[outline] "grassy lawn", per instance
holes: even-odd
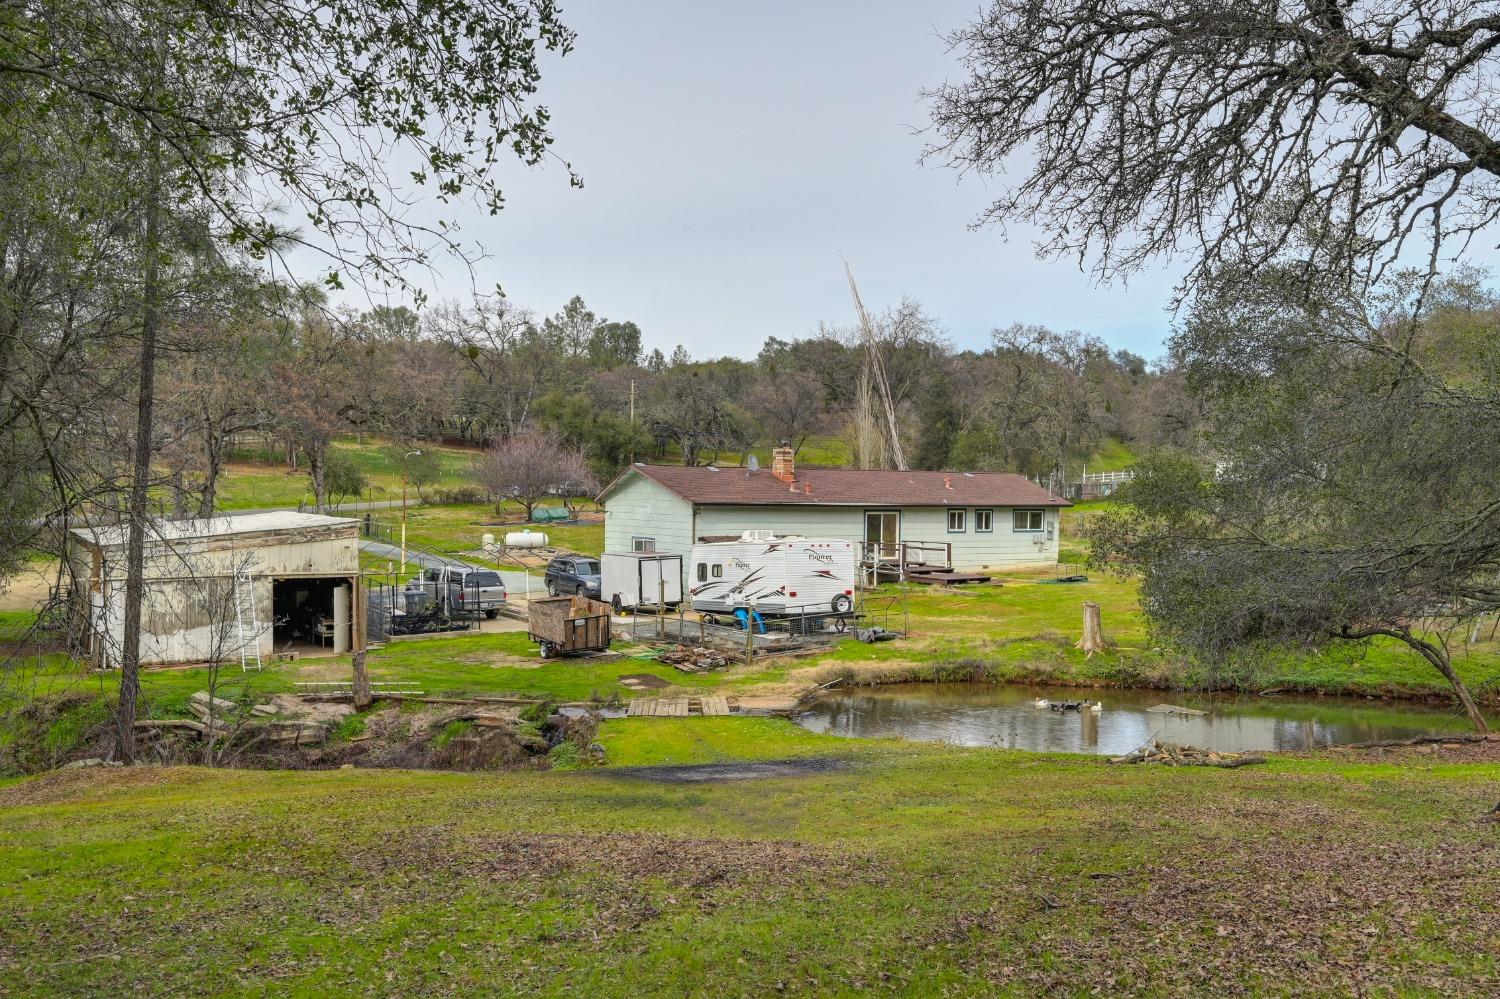
[[[218,505],[226,510],[268,507],[295,506],[300,501],[311,505],[313,501],[311,482],[305,468],[289,472],[284,462],[259,460],[234,461],[225,471],[218,487]],[[362,501],[398,500],[401,496],[402,478],[400,457],[395,446],[383,441],[368,438],[362,443],[352,438],[335,442],[334,448],[354,461],[367,475],[371,487],[358,499]],[[432,449],[439,457],[440,475],[438,483],[424,487],[428,490],[474,485],[469,470],[479,451],[424,443],[422,450]],[[416,499],[417,491],[409,486],[408,497]]]
[[[848,994],[863,989],[901,995],[1188,994],[1314,990],[1324,994],[1483,995],[1500,975],[1500,840],[1476,817],[1493,805],[1500,766],[1356,764],[1291,759],[1244,770],[1121,768],[1084,758],[836,740],[756,718],[608,721],[600,736],[617,764],[816,756],[845,764],[812,776],[725,783],[664,784],[594,772],[467,774],[374,771],[275,772],[141,769],[69,771],[1,785],[0,990],[10,994],[104,994],[147,983],[152,991],[206,994],[440,994],[494,992],[566,996]]]
[[[910,613],[912,639],[872,646],[846,641],[828,659],[880,671],[903,671],[920,680],[933,668],[956,663],[986,667],[986,676],[997,679],[1121,685],[1207,687],[1402,696],[1449,696],[1450,687],[1429,665],[1397,642],[1382,639],[1367,646],[1333,646],[1321,652],[1277,653],[1260,662],[1189,664],[1152,645],[1134,581],[1094,573],[1084,584],[1047,583],[1050,574],[1002,576],[1003,585],[942,588],[909,585],[881,587],[880,593],[897,597]],[[1500,642],[1483,641],[1455,656],[1454,666],[1472,687],[1487,686],[1490,701],[1500,700]],[[1082,631],[1082,604],[1087,601],[1099,602],[1105,637],[1115,648],[1089,658],[1072,646]]]
[[[498,515],[492,504],[451,504],[410,508],[407,514],[407,536],[409,543],[447,553],[468,553],[480,548],[484,533],[494,534],[500,542],[506,532],[530,529],[546,533],[552,546],[585,554],[600,555],[603,549],[604,529],[602,521],[571,524],[528,525],[522,522],[523,510],[508,503]],[[377,520],[399,532],[399,511],[376,511]]]

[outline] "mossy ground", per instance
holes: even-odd
[[[136,986],[173,993],[663,995],[852,994],[953,995],[1287,993],[1485,994],[1500,976],[1500,839],[1477,817],[1494,803],[1500,766],[1347,764],[1293,759],[1241,770],[1113,767],[1098,760],[891,743],[866,744],[810,735],[784,722],[730,718],[606,722],[601,736],[615,763],[645,764],[837,754],[847,767],[807,777],[686,785],[611,778],[606,770],[475,775],[388,771],[272,772],[99,768],[1,784],[0,989],[10,994],[99,994]]]

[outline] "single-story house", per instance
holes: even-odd
[[[148,526],[144,556],[141,656],[142,663],[211,662],[260,665],[275,649],[296,646],[341,652],[363,648],[365,628],[361,614],[358,520],[292,512],[259,512],[195,520],[157,521]],[[76,646],[100,668],[117,667],[123,639],[127,528],[124,524],[71,530],[68,557],[73,582],[72,619]]]
[[[598,495],[605,510],[605,550],[611,552],[651,550],[689,555],[693,543],[739,538],[746,530],[769,530],[775,534],[850,540],[860,545],[864,564],[936,563],[945,558],[954,569],[971,571],[1057,564],[1059,509],[1071,504],[1021,476],[1002,473],[796,468],[791,447],[776,448],[770,469],[632,464]]]

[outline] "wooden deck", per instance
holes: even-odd
[[[658,698],[639,697],[628,701],[628,717],[686,717],[693,714],[705,716],[730,715],[730,709],[727,697],[719,695],[707,695],[699,697]]]

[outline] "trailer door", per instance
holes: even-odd
[[[639,560],[640,565],[641,595],[642,602],[654,605],[660,600],[666,603],[676,603],[682,600],[682,561],[679,555],[659,558],[644,558]]]

